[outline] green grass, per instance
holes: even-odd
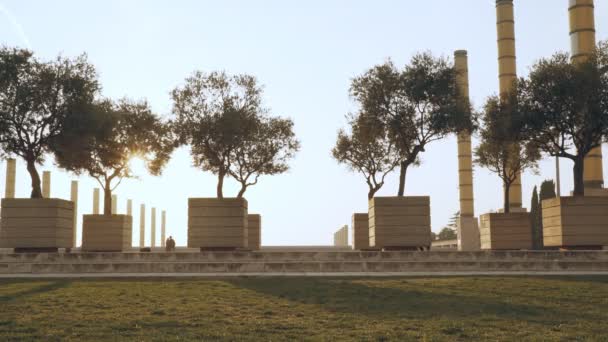
[[[440,278],[368,278],[359,279],[295,278],[176,279],[124,280],[0,280],[0,341],[42,340],[46,341],[65,340],[83,341],[142,340],[148,341],[199,340],[290,341],[296,340],[325,341],[349,340],[362,341],[406,341],[410,340],[447,341],[497,340],[502,341],[608,341],[608,277],[537,278],[533,277],[444,277]]]

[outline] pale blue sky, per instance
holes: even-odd
[[[267,245],[331,244],[334,231],[351,220],[352,213],[367,211],[366,186],[360,175],[351,173],[332,159],[330,153],[338,129],[345,125],[344,115],[355,107],[348,95],[350,79],[390,57],[399,65],[404,65],[415,52],[429,50],[438,55],[452,56],[454,49],[468,49],[471,97],[477,107],[486,97],[498,91],[494,0],[312,1],[279,0],[273,1],[151,1],[147,0],[85,1],[0,0],[0,44],[30,47],[40,58],[52,58],[58,54],[72,56],[85,52],[97,67],[106,97],[147,98],[157,113],[168,115],[171,107],[169,92],[194,70],[225,70],[230,73],[251,73],[265,86],[265,100],[276,115],[292,117],[302,148],[288,174],[264,178],[246,193],[251,213],[262,213],[262,244]],[[214,176],[192,168],[188,150],[182,149],[175,153],[163,176],[154,178],[141,173],[141,179],[124,181],[118,189],[119,211],[124,214],[127,197],[134,200],[134,226],[139,227],[139,203],[167,210],[169,234],[175,235],[178,244],[185,244],[187,233],[187,197],[214,197],[216,181]],[[569,49],[567,0],[515,0],[518,73],[525,74],[533,62],[556,51]],[[428,146],[421,166],[408,172],[406,194],[431,196],[433,230],[438,231],[458,209],[458,190],[456,145],[454,137]],[[475,168],[476,215],[501,207],[501,182],[486,170]],[[76,177],[55,169],[50,160],[41,170],[53,170],[52,197],[69,198],[69,182]],[[539,176],[525,174],[523,181],[525,206],[529,207],[531,187],[554,175],[554,160],[545,160]],[[79,225],[82,213],[91,213],[93,181],[83,175],[80,179]],[[597,39],[608,39],[608,0],[596,0]],[[23,163],[18,163],[17,197],[27,197],[30,182]],[[562,161],[562,192],[569,192],[572,186],[570,161]],[[397,188],[397,177],[395,173],[378,195],[395,195]],[[0,191],[4,192],[5,163],[1,162]],[[236,194],[237,187],[229,182],[225,194]],[[139,242],[138,227],[134,232],[133,242]],[[160,228],[160,212],[157,219],[157,232]],[[149,231],[150,211],[146,214]]]

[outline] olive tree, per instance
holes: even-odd
[[[50,149],[51,141],[63,134],[65,123],[71,116],[80,115],[81,110],[93,101],[99,90],[97,75],[93,66],[89,64],[85,55],[72,59],[59,57],[51,61],[41,61],[34,57],[32,52],[22,49],[2,47],[0,51],[0,148],[4,154],[20,156],[25,162],[31,178],[31,198],[42,198],[40,177],[36,166],[43,163]]]
[[[585,191],[584,176],[585,158],[594,149],[601,147],[602,142],[608,135],[608,42],[599,42],[596,51],[583,62],[571,63],[568,53],[558,53],[549,58],[542,59],[533,66],[529,75],[519,81],[518,94],[521,110],[525,114],[525,123],[526,139],[535,142],[544,153],[553,156],[573,160],[574,196],[583,196]]]
[[[335,146],[332,150],[332,156],[341,164],[347,165],[350,169],[363,175],[368,186],[368,199],[372,199],[377,192],[381,189],[384,184],[386,176],[399,166],[401,159],[393,140],[388,138],[388,133],[385,128],[376,121],[371,119],[363,113],[349,116],[349,126],[350,132],[342,129],[338,132],[337,140]]]
[[[401,156],[398,196],[404,196],[407,167],[419,164],[419,157],[431,142],[445,138],[449,134],[467,130],[472,131],[474,127],[469,102],[460,94],[457,84],[458,72],[448,59],[435,57],[429,53],[418,53],[412,59],[401,71],[390,61],[372,68],[352,81],[350,93],[361,105],[362,110],[387,128],[388,136],[398,149]]]
[[[239,75],[231,76],[223,72],[204,73],[199,71],[187,78],[184,85],[172,90],[173,112],[176,118],[175,128],[180,144],[190,145],[194,165],[205,171],[209,171],[218,176],[217,198],[223,198],[223,186],[225,177],[233,177],[242,185],[237,197],[242,197],[248,187],[257,183],[259,176],[282,173],[288,170],[287,161],[292,158],[299,147],[299,143],[295,137],[292,120],[269,117],[269,110],[262,105],[262,90],[255,77],[248,75]]]
[[[257,184],[260,176],[265,175],[274,175],[283,173],[289,170],[288,161],[294,157],[300,146],[299,142],[296,138],[293,129],[293,123],[290,119],[274,118],[262,116],[254,120],[253,124],[246,132],[239,146],[233,150],[231,157],[232,161],[227,173],[239,183],[241,187],[236,198],[242,198],[248,187]]]
[[[149,172],[154,175],[160,174],[164,165],[168,162],[175,145],[175,141],[170,124],[164,122],[153,112],[145,101],[136,102],[127,99],[123,99],[117,102],[106,100],[93,104],[81,115],[70,120],[65,133],[53,141],[52,147],[58,166],[78,174],[85,173],[97,180],[104,192],[104,215],[111,215],[111,204],[112,192],[116,189],[123,179],[135,177],[130,165],[130,161],[134,156],[143,159]]]
[[[520,173],[527,169],[535,171],[538,167],[537,163],[540,158],[540,153],[536,144],[523,141],[522,114],[516,110],[517,106],[513,98],[502,100],[497,97],[490,97],[485,104],[483,116],[483,124],[479,132],[481,142],[474,152],[476,164],[486,168],[499,176],[503,184],[504,213],[510,213],[510,187],[517,179]]]

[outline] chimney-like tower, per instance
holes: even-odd
[[[474,217],[473,173],[472,164],[472,157],[471,136],[469,132],[462,132],[457,136],[458,146],[458,164],[460,204],[460,216]],[[468,58],[466,50],[459,50],[454,52],[454,58],[455,68],[458,73],[458,87],[461,96],[468,101],[469,95],[468,68]]]
[[[569,0],[569,11],[571,50],[572,59],[573,63],[583,61],[595,49],[596,45],[595,23],[594,16],[594,0]],[[595,189],[603,187],[603,182],[602,149],[599,147],[590,152],[585,159],[584,172],[584,181],[586,189]]]
[[[479,250],[480,246],[479,233],[477,220],[474,216],[473,168],[472,163],[472,157],[471,136],[470,132],[460,132],[457,137],[458,145],[458,164],[459,186],[460,214],[457,233],[458,237],[458,249],[462,251],[468,251]],[[468,62],[467,50],[459,50],[454,52],[454,65],[458,75],[457,82],[460,95],[468,101],[469,97]]]
[[[515,31],[514,11],[513,0],[496,0],[497,32],[498,57],[499,71],[499,91],[502,100],[506,100],[509,96],[517,79],[516,66]],[[512,211],[516,211],[521,210],[522,204],[521,173],[510,187],[509,196],[510,207]]]

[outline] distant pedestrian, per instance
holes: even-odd
[[[167,252],[174,251],[175,249],[175,240],[171,237],[173,236],[168,236],[170,237],[166,240],[165,247],[166,245],[166,250]]]

